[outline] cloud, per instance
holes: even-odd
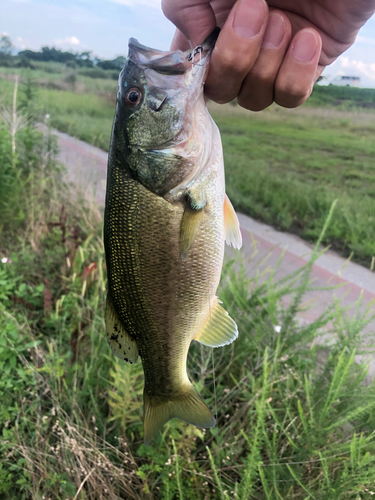
[[[67,37],[64,39],[60,39],[54,40],[54,43],[58,45],[71,45],[75,46],[80,45],[80,41],[77,37],[73,36],[71,37]]]
[[[69,36],[59,39],[54,39],[51,43],[47,43],[48,46],[53,46],[60,49],[70,51],[91,51],[92,47],[88,46],[86,43],[82,43],[80,39],[75,36]]]
[[[16,37],[16,41],[15,45],[17,48],[21,48],[23,50],[27,49],[26,48],[25,40],[21,37],[17,36],[19,37]]]
[[[130,7],[135,7],[141,5],[142,5],[158,9],[161,9],[161,0],[109,0],[109,1],[120,4]]]
[[[369,45],[375,46],[375,38],[358,35],[356,39],[356,42],[364,44]]]
[[[341,56],[340,61],[341,67],[345,69],[346,71],[349,70],[355,73],[360,76],[364,76],[371,79],[375,84],[375,63],[367,63],[363,61],[354,59],[350,59],[349,57]]]

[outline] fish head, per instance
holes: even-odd
[[[210,57],[218,33],[215,31],[203,44],[192,51],[177,51],[165,52],[143,46],[136,39],[130,39],[128,58],[119,78],[115,123],[115,135],[120,136],[118,143],[123,145],[123,152],[133,176],[157,194],[163,194],[178,180],[176,175],[172,183],[171,179],[185,160],[175,153],[174,147],[187,141],[192,134],[193,126],[193,110],[199,98],[203,98],[204,81],[207,74]]]

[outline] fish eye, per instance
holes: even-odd
[[[142,94],[140,90],[139,89],[134,87],[128,90],[125,96],[125,102],[128,107],[132,108],[138,105],[142,98]]]

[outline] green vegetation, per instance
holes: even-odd
[[[197,388],[217,416],[218,426],[206,432],[179,421],[170,421],[150,447],[143,445],[142,408],[143,373],[141,364],[126,365],[112,355],[106,341],[104,320],[106,280],[101,221],[97,209],[87,204],[72,187],[64,184],[51,139],[35,132],[31,122],[16,131],[13,149],[11,135],[5,125],[0,125],[0,164],[8,166],[0,171],[0,187],[5,180],[11,188],[2,191],[0,210],[0,409],[0,499],[127,499],[268,500],[293,499],[368,500],[375,492],[375,382],[366,380],[367,366],[355,364],[355,354],[371,351],[361,343],[361,330],[370,318],[360,314],[349,320],[337,304],[310,325],[300,324],[295,316],[310,285],[308,278],[312,261],[294,275],[276,282],[274,270],[261,281],[246,279],[239,261],[226,263],[219,294],[229,312],[238,321],[240,336],[233,345],[213,350],[194,342],[189,353],[188,370]],[[293,300],[287,311],[282,308],[281,299],[292,292]],[[329,333],[330,347],[325,345],[320,335]],[[27,98],[23,113],[31,120]]]
[[[76,75],[75,79],[69,80],[70,70],[62,74],[61,64],[55,73],[47,74],[42,70],[36,72],[21,70],[16,71],[12,68],[0,68],[0,92],[0,104],[11,105],[14,85],[14,73],[18,74],[22,85],[30,85],[37,89],[37,98],[40,111],[39,120],[44,122],[46,113],[50,116],[49,123],[52,127],[77,137],[108,151],[116,98],[117,82],[109,79],[92,78],[88,76]]]
[[[39,65],[44,63],[44,68],[47,72],[53,65],[60,64],[60,67],[64,65],[69,68],[87,68],[105,70],[114,70],[118,72],[124,65],[126,58],[123,56],[119,56],[112,60],[104,60],[92,55],[91,51],[78,52],[74,53],[67,51],[63,51],[54,47],[44,47],[39,51],[23,50],[14,55],[12,54],[13,46],[11,39],[6,35],[0,36],[0,66],[16,68],[29,68],[34,70],[41,66]],[[105,77],[103,70],[102,77]]]
[[[375,109],[375,89],[365,89],[331,85],[327,86],[323,86],[315,85],[312,96],[307,102],[306,105],[315,107],[320,106],[324,107],[328,106],[332,106],[349,109],[361,108],[370,109]]]
[[[339,199],[338,207],[323,241],[347,257],[354,252],[353,258],[369,267],[375,254],[375,145],[373,139],[375,128],[374,113],[338,112],[334,110],[312,110],[305,108],[292,111],[274,107],[264,114],[246,113],[235,107],[220,108],[213,105],[212,112],[222,134],[228,193],[237,209],[280,229],[295,233],[311,241],[316,241],[322,229],[327,212],[334,199]]]

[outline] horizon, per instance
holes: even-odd
[[[9,36],[17,52],[26,49],[38,51],[44,46],[78,53],[88,51],[101,59],[113,59],[119,55],[126,56],[128,40],[131,36],[136,38],[144,45],[168,51],[174,32],[174,25],[164,17],[160,5],[160,0],[68,0],[63,6],[56,0],[2,0],[0,8],[0,33]],[[332,64],[324,70],[323,76],[330,78],[342,75],[361,77],[361,88],[375,88],[375,15],[361,29],[355,43]]]

